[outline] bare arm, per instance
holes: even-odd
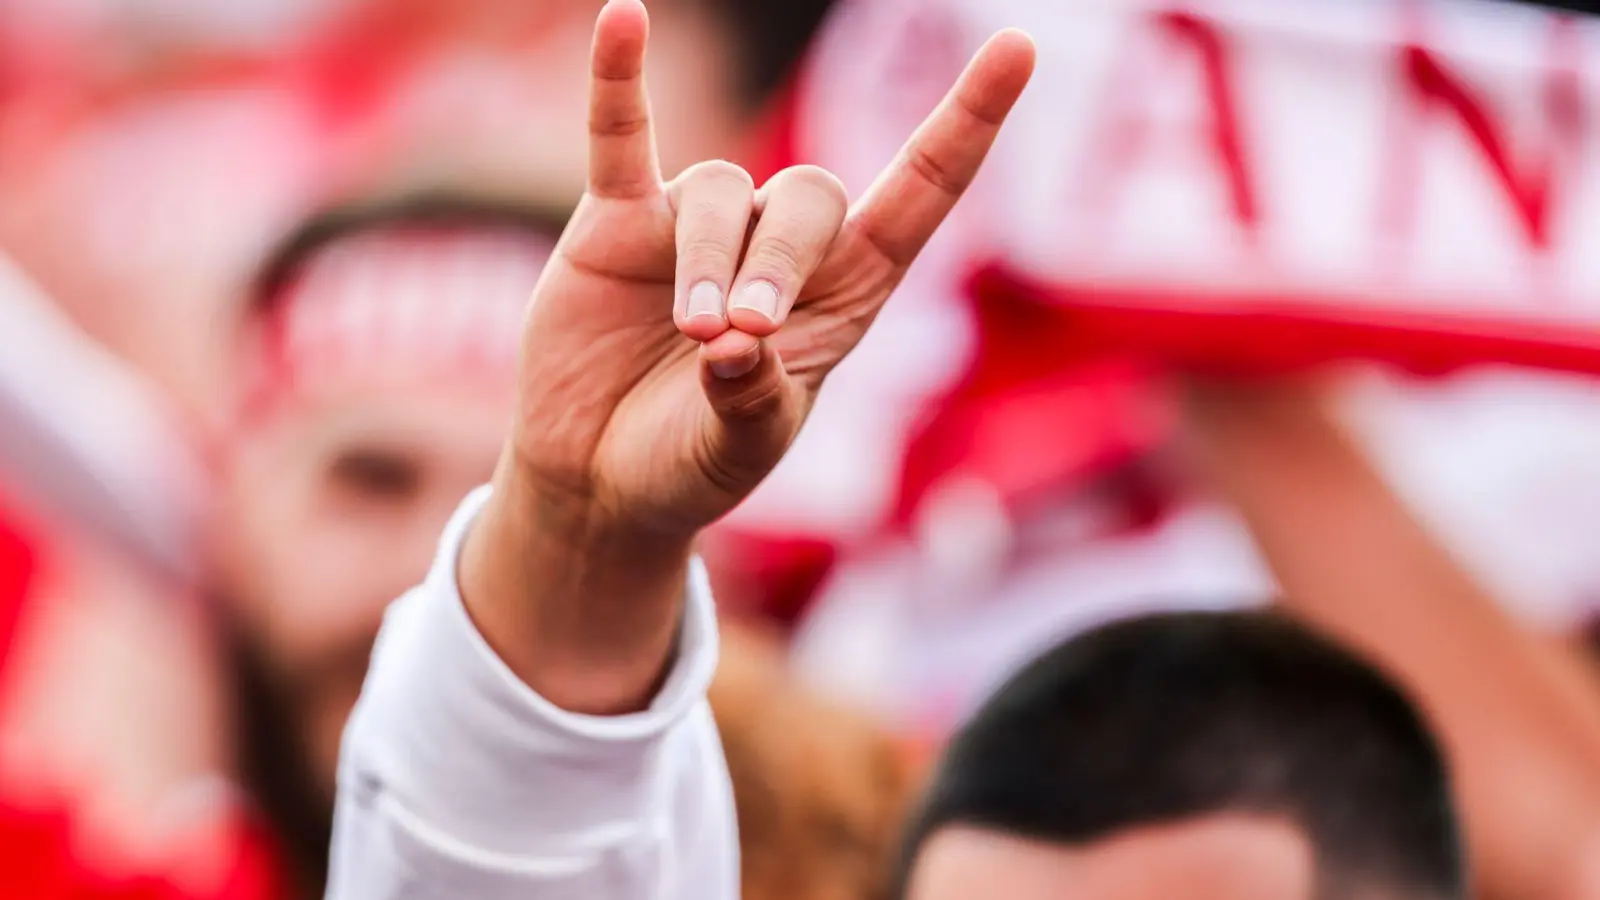
[[[680,625],[691,548],[688,540],[654,537],[630,541],[612,537],[569,537],[580,529],[554,527],[540,520],[544,512],[514,475],[497,478],[496,491],[464,545],[459,577],[463,601],[476,626],[499,657],[532,689],[564,710],[597,715],[615,715],[641,711],[655,695],[671,659]]]
[[[1447,745],[1464,810],[1479,889],[1486,897],[1549,900],[1600,896],[1590,859],[1600,845],[1600,696],[1577,669],[1512,620],[1412,516],[1310,389],[1300,386],[1208,386],[1192,386],[1186,397],[1190,423],[1205,471],[1222,494],[1243,516],[1285,593],[1284,606],[1313,624],[1351,643],[1404,682],[1427,710]]]

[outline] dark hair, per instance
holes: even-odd
[[[263,649],[240,622],[224,616],[221,629],[226,640],[231,679],[235,758],[238,774],[256,812],[271,830],[287,881],[296,896],[321,896],[326,887],[333,814],[330,799],[324,796],[314,775],[310,752],[282,687],[274,683]],[[218,602],[214,609],[235,608]]]
[[[1590,15],[1600,14],[1600,0],[1508,0],[1521,5],[1539,6]]]
[[[474,227],[503,228],[558,237],[564,228],[570,209],[441,188],[342,204],[330,208],[307,219],[285,237],[268,256],[255,277],[251,293],[258,303],[271,301],[298,270],[319,253],[343,239],[377,229],[410,227],[429,228]]]
[[[1275,613],[1236,612],[1157,615],[1119,622],[1066,641],[1033,661],[999,690],[951,743],[905,844],[899,880],[901,891],[922,842],[943,826],[965,824],[1062,844],[1086,844],[1139,825],[1174,822],[1227,810],[1283,816],[1303,830],[1314,850],[1321,898],[1344,897],[1353,889],[1380,887],[1420,897],[1465,897],[1464,861],[1447,770],[1440,750],[1412,704],[1378,672],[1342,648]]]
[[[724,23],[733,39],[740,71],[741,100],[754,107],[767,100],[784,85],[794,72],[835,4],[834,0],[708,0],[711,11]]]

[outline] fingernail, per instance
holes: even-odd
[[[715,283],[704,281],[693,286],[689,294],[687,308],[687,317],[711,316],[721,319],[724,314],[724,298],[721,290]]]
[[[734,302],[733,306],[759,313],[771,321],[776,321],[780,297],[777,290],[771,283],[763,281],[755,281],[743,286]]]
[[[726,360],[715,361],[710,364],[711,372],[718,378],[725,380],[730,380],[742,377],[748,374],[755,368],[761,357],[761,352],[759,344],[751,351],[741,356]]]

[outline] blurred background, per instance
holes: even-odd
[[[729,643],[712,700],[730,750],[752,900],[868,900],[881,896],[896,830],[939,743],[1011,670],[1064,636],[1133,612],[1277,604],[1362,649],[1418,696],[1452,751],[1485,896],[1569,897],[1600,828],[1600,695],[1587,634],[1600,600],[1600,182],[1593,160],[1600,26],[1578,3],[1430,0],[653,0],[649,80],[666,173],[720,156],[764,178],[793,163],[823,164],[862,192],[993,29],[1018,24],[1040,41],[1041,70],[984,174],[854,357],[836,373],[792,455],[757,495],[704,538]],[[0,897],[319,897],[339,734],[359,688],[383,606],[426,572],[438,533],[461,496],[490,476],[508,418],[521,309],[584,182],[588,34],[601,0],[0,0]]]

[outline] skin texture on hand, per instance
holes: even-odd
[[[573,711],[615,715],[647,704],[672,654],[690,545],[698,531],[733,508],[773,469],[799,431],[827,374],[855,347],[916,256],[972,180],[1034,68],[1034,45],[1020,31],[1001,32],[979,52],[949,94],[862,199],[850,206],[838,179],[814,166],[786,170],[757,190],[745,172],[722,161],[695,166],[668,185],[661,178],[642,73],[649,21],[639,0],[611,0],[597,20],[592,58],[589,187],[535,291],[522,339],[516,419],[495,478],[496,493],[467,538],[459,577],[467,608],[488,641],[518,675],[553,702]]]
[[[1447,748],[1465,818],[1478,891],[1485,897],[1566,900],[1600,896],[1594,855],[1600,847],[1600,702],[1579,668],[1516,623],[1413,516],[1344,432],[1317,392],[1295,384],[1208,384],[1187,385],[1186,416],[1205,476],[1246,521],[1284,592],[1283,606],[1319,628],[1344,640],[1394,675],[1418,699]]]

